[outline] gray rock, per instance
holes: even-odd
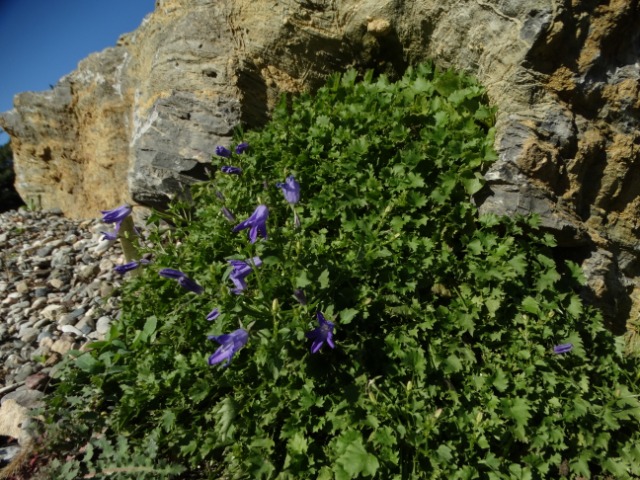
[[[8,393],[0,399],[0,405],[4,404],[6,401],[11,400],[15,401],[17,404],[26,408],[36,408],[42,405],[41,401],[44,396],[44,393],[40,391],[31,389],[20,389],[15,391]]]

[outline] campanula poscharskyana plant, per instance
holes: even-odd
[[[232,293],[239,294],[246,290],[247,286],[245,279],[252,271],[252,266],[249,262],[238,260],[229,260],[229,263],[232,265],[233,269],[229,277],[237,288],[231,289]],[[262,264],[262,260],[256,256],[251,261],[253,266],[260,267]]]
[[[242,176],[220,174],[190,187],[194,195],[187,209],[174,201],[167,212],[177,220],[169,230],[158,220],[147,241],[157,265],[183,265],[207,287],[206,296],[178,295],[155,275],[140,275],[123,286],[121,317],[105,338],[71,361],[48,408],[49,427],[60,428],[65,447],[72,438],[74,451],[52,448],[62,470],[45,478],[70,478],[124,464],[141,480],[180,478],[297,478],[301,480],[379,478],[640,478],[640,413],[637,362],[626,357],[596,311],[581,301],[580,265],[560,267],[552,234],[540,231],[536,218],[502,218],[477,212],[476,196],[484,187],[484,173],[495,158],[494,114],[477,82],[423,64],[394,83],[384,76],[352,71],[333,79],[316,93],[283,100],[264,130],[246,133],[252,149],[239,157],[239,146],[224,149],[217,166],[233,164],[243,168]],[[256,241],[269,211],[269,241],[251,243],[235,232],[221,208],[244,212],[260,204],[264,215],[242,225]],[[305,233],[285,227],[289,208],[305,213]],[[293,180],[274,190],[284,171],[304,180],[304,210]],[[203,363],[227,366],[244,345],[250,346],[230,369],[215,373]],[[334,323],[340,326],[339,348],[335,348]],[[169,278],[180,281],[183,272],[173,270]]]
[[[226,361],[223,366],[228,366],[234,354],[246,344],[248,340],[248,332],[243,329],[238,329],[230,333],[217,336],[212,335],[207,337],[210,340],[214,340],[221,345],[209,358],[208,361],[209,365],[214,365],[223,361]]]
[[[255,210],[251,216],[233,228],[233,232],[237,232],[249,228],[249,236],[251,243],[255,243],[257,239],[258,235],[266,239],[267,237],[267,233],[266,222],[269,215],[269,211],[266,205],[259,205]]]
[[[307,338],[311,339],[313,341],[311,347],[311,353],[317,353],[324,344],[326,342],[332,349],[336,347],[333,341],[333,335],[334,323],[330,321],[327,321],[322,313],[318,311],[316,314],[319,324],[319,326],[312,331],[305,334]]]
[[[204,292],[204,288],[191,279],[185,274],[178,270],[169,268],[165,268],[159,271],[159,275],[166,278],[172,279],[177,281],[181,287],[197,294],[201,294]]]

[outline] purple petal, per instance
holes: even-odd
[[[201,294],[204,292],[204,288],[191,279],[185,275],[178,279],[178,283],[184,288],[197,294]]]
[[[211,321],[215,320],[216,319],[220,316],[220,313],[219,308],[215,308],[206,316],[206,320]]]
[[[238,175],[242,173],[242,169],[240,167],[230,166],[224,166],[220,169],[222,173],[230,174],[234,174]]]
[[[230,221],[235,223],[236,219],[232,212],[226,207],[224,205],[221,210],[222,214]]]
[[[555,346],[553,350],[555,354],[562,354],[570,352],[573,348],[573,344],[571,343],[564,343],[566,344],[562,344]]]
[[[138,261],[132,261],[115,267],[114,270],[118,273],[122,275],[126,273],[127,272],[134,270],[138,268],[140,264]]]
[[[222,157],[229,158],[231,155],[231,151],[228,149],[222,146],[216,146],[215,150],[215,154]]]
[[[300,186],[292,174],[286,178],[285,183],[277,183],[276,186],[282,189],[282,191],[287,202],[291,204],[295,204],[299,202],[300,196]]]
[[[296,289],[293,294],[298,301],[301,305],[306,305],[307,303],[306,297],[303,290],[301,289]]]
[[[106,232],[102,231],[103,238],[108,240],[113,241],[117,240],[118,236],[118,232],[117,231],[111,232]]]
[[[102,222],[105,223],[119,223],[132,213],[132,207],[126,204],[111,210],[101,211],[103,215]]]
[[[249,144],[245,142],[242,142],[236,146],[235,151],[236,154],[242,154],[248,150],[249,146]]]
[[[177,280],[185,275],[184,273],[178,270],[173,269],[169,268],[165,268],[158,271],[159,275],[163,277],[172,279]]]
[[[313,342],[311,349],[311,353],[315,354],[316,353],[319,351],[322,346],[324,342],[321,340],[317,340]]]
[[[225,366],[229,364],[234,352],[233,351],[233,344],[225,344],[218,348],[215,353],[210,356],[208,360],[209,365],[214,365],[221,362],[226,360]]]

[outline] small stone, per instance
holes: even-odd
[[[53,343],[51,347],[51,351],[57,353],[61,355],[65,355],[69,350],[73,349],[75,341],[72,337],[68,335],[64,335]]]
[[[84,336],[84,332],[72,325],[65,325],[61,327],[61,331],[65,333],[73,334],[79,336]]]
[[[53,247],[49,245],[48,246],[41,248],[36,251],[36,255],[39,257],[48,257],[51,253],[53,251]]]
[[[34,373],[34,368],[32,364],[28,363],[18,368],[15,372],[14,377],[14,382],[23,382],[26,378]],[[5,396],[2,400],[4,400]]]
[[[96,276],[99,271],[99,266],[95,264],[87,265],[81,267],[77,273],[78,277],[84,280],[88,280]]]
[[[94,322],[93,318],[92,318],[88,316],[84,316],[79,322],[75,324],[75,328],[81,331],[85,335],[89,333],[94,330],[95,326],[95,322]]]
[[[100,261],[99,266],[100,272],[107,272],[112,271],[114,267],[114,264],[110,259],[106,258]]]
[[[21,389],[8,393],[0,400],[0,404],[4,404],[6,401],[13,400],[18,404],[24,407],[29,408],[36,408],[42,404],[41,400],[44,395],[44,393],[40,391],[26,388],[27,389]]]
[[[21,294],[25,294],[29,292],[29,286],[27,282],[23,280],[18,282],[15,285],[16,291]]]
[[[64,308],[60,305],[55,304],[51,304],[46,307],[40,312],[43,317],[48,319],[54,321],[61,315],[64,310]]]
[[[81,307],[82,308],[78,308],[69,313],[69,317],[70,316],[75,319],[80,317],[85,314],[85,309]]]
[[[39,372],[29,376],[25,380],[25,386],[30,389],[37,390],[45,385],[49,379],[49,376],[45,373]]]
[[[46,294],[44,296],[40,296],[36,295],[37,298],[32,302],[31,307],[33,310],[37,310],[44,307],[47,303]]]
[[[20,340],[26,343],[30,343],[34,342],[37,338],[40,331],[36,328],[31,327],[27,327],[25,328],[21,328],[19,334]]]
[[[110,318],[106,316],[102,316],[97,320],[96,327],[96,332],[101,335],[105,335],[110,329],[111,323],[112,322],[111,318]]]
[[[65,283],[62,279],[58,278],[53,278],[49,280],[49,285],[53,288],[57,290],[60,290],[65,284]]]
[[[100,285],[100,296],[103,297],[107,297],[109,296],[113,293],[114,289],[113,285],[108,282],[107,282],[102,281]]]
[[[37,298],[42,298],[47,296],[49,289],[46,287],[36,287],[34,291],[34,296]]]
[[[53,343],[52,337],[53,339],[53,334],[49,331],[41,331],[38,336],[37,339],[39,345],[42,346],[44,342],[48,340],[49,346]]]

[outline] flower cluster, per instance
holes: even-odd
[[[230,333],[207,336],[209,340],[215,341],[221,345],[208,359],[208,363],[212,365],[224,362],[224,366],[228,366],[234,355],[248,342],[249,332],[242,327]],[[247,277],[263,265],[259,255],[245,260],[232,259],[227,261],[231,267],[229,278],[234,286],[229,292],[238,295],[244,294],[248,290]],[[248,238],[251,244],[257,243],[258,238],[267,239],[267,221],[269,217],[269,208],[261,203],[248,218],[232,228],[233,233],[248,229]],[[333,337],[334,323],[325,319],[324,315],[319,310],[316,314],[319,326],[310,332],[306,333],[306,337],[312,341],[311,354],[317,353],[325,343],[331,348],[335,348]],[[294,209],[294,226],[299,227],[301,223],[295,208],[300,200],[300,185],[293,175],[289,175],[284,182],[277,182],[275,186],[281,189],[285,200]],[[203,287],[180,270],[172,268],[163,268],[157,273],[162,277],[174,280],[185,290],[201,295],[206,291]],[[126,204],[113,210],[103,211],[103,223],[115,223],[115,232],[103,234],[110,240],[115,240],[118,236],[121,224],[131,213],[131,207]],[[141,265],[150,263],[147,259],[130,261],[115,268],[116,272],[122,274],[138,269]],[[222,174],[239,175],[243,172],[241,167],[225,165],[220,168]],[[225,158],[232,158],[232,151],[219,145],[215,150],[216,155]],[[220,308],[216,307],[206,317],[206,321],[214,321],[221,316]],[[304,306],[307,302],[304,292],[298,289],[293,292],[294,297]],[[235,215],[224,205],[221,211],[225,218],[232,222],[236,221]],[[247,143],[239,143],[234,150],[236,155],[245,154],[249,147]],[[224,203],[224,197],[220,191],[216,194]]]

